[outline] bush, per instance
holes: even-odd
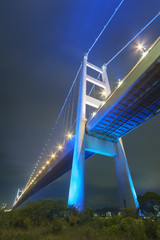
[[[68,221],[71,226],[73,226],[79,223],[80,223],[80,217],[78,216],[73,215],[68,217]]]
[[[157,235],[160,240],[160,221],[158,224],[157,231]]]
[[[129,217],[122,219],[120,224],[120,228],[122,232],[122,234],[131,239],[141,240],[143,239],[147,239],[146,236],[145,230],[145,226],[142,220],[140,219],[136,219]]]
[[[62,231],[63,229],[63,223],[61,219],[55,219],[53,222],[52,229],[52,233],[55,233],[56,234]]]
[[[112,235],[112,234],[115,235],[119,234],[117,235],[121,234],[120,225],[116,224],[118,225],[112,225],[104,229],[105,232]]]
[[[106,226],[106,224],[107,220],[105,218],[101,217],[96,217],[94,220],[93,225],[94,227],[100,229],[104,229],[102,228]]]
[[[28,218],[18,217],[19,218],[12,219],[11,226],[17,228],[23,229],[24,230],[28,230],[30,226],[30,220]]]
[[[96,237],[97,233],[94,228],[91,227],[87,225],[87,227],[86,225],[83,229],[83,233],[85,237],[85,239],[89,240],[94,239],[98,239],[98,237]],[[82,239],[84,239],[83,237]]]
[[[133,209],[129,208],[125,208],[121,209],[121,212],[123,217],[127,217],[138,218],[139,217],[138,210]]]
[[[87,208],[80,214],[80,218],[82,224],[83,223],[89,222],[94,220],[94,210],[93,209],[88,207],[89,208]]]
[[[149,239],[158,239],[156,238],[160,237],[159,231],[160,229],[160,224],[158,224],[158,222],[150,220],[145,220],[144,222],[145,226],[145,230],[146,234]]]

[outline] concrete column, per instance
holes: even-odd
[[[76,131],[73,158],[71,174],[70,187],[69,191],[68,204],[70,206],[74,206],[80,211],[82,211],[84,207],[84,182],[85,162],[85,132],[85,125],[86,107],[85,103],[86,97],[86,78],[87,60],[87,56],[84,56],[83,62],[83,66],[81,76],[79,92],[79,97],[77,115]]]
[[[120,138],[118,143],[114,143],[116,144],[117,151],[117,155],[115,158],[115,162],[117,178],[119,191],[120,203],[120,207],[123,208],[128,208],[137,209],[139,208],[139,204],[137,198],[137,197],[133,183],[128,165],[126,157],[123,146],[122,140]]]
[[[102,75],[103,82],[104,82],[106,86],[106,91],[105,89],[106,93],[106,98],[111,92],[111,90],[108,78],[106,66],[104,64],[102,67],[103,74]]]

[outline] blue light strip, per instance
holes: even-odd
[[[106,66],[114,60],[127,46],[134,41],[136,37],[140,35],[152,22],[160,15],[160,11],[147,25],[144,26],[146,27],[144,27],[130,40],[117,54],[108,61],[105,65]]]

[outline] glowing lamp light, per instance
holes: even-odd
[[[47,161],[46,164],[48,165],[50,162],[51,161]]]
[[[55,156],[57,155],[53,154],[52,153],[51,158],[55,158]]]
[[[58,150],[62,150],[62,145],[58,145]]]
[[[102,93],[101,93],[103,98],[105,98],[107,93],[105,92],[107,91],[103,90]]]
[[[71,139],[72,138],[72,134],[70,133],[68,133],[67,136],[68,139]]]
[[[145,54],[149,53],[146,51],[146,48],[142,43],[137,45],[137,49],[141,52],[143,57],[147,55]]]
[[[119,88],[122,84],[123,82],[120,78],[118,81],[118,86]]]
[[[45,166],[43,166],[42,168],[44,171],[45,167]]]
[[[138,44],[137,48],[139,51],[143,51],[143,47],[144,48],[142,44]]]
[[[40,175],[42,171],[39,171],[39,173]]]

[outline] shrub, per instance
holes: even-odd
[[[160,230],[158,224],[158,222],[150,220],[145,220],[144,222],[145,226],[145,230],[146,234],[149,239],[158,239],[156,238],[160,237],[159,230]]]
[[[125,208],[121,209],[121,212],[123,217],[127,217],[138,218],[139,217],[138,212],[137,210],[129,208]]]
[[[129,217],[122,219],[120,224],[120,228],[122,232],[122,234],[131,239],[142,240],[142,239],[146,239],[145,228],[143,221],[140,219],[136,219]]]
[[[89,208],[87,208],[80,214],[80,218],[82,224],[83,223],[89,222],[94,220],[94,210],[93,209],[88,207]]]
[[[157,231],[157,235],[160,240],[160,223],[158,223]]]
[[[96,228],[103,229],[104,226],[106,226],[106,222],[107,220],[105,218],[101,217],[97,217],[94,219],[93,226]]]
[[[52,233],[56,233],[56,234],[62,231],[63,229],[63,223],[61,219],[55,219],[53,222],[52,229]]]
[[[85,239],[89,240],[94,239],[99,239],[96,237],[97,233],[94,228],[91,227],[87,225],[87,227],[86,225],[83,229],[83,233],[85,237]],[[83,237],[82,239],[84,239]]]
[[[80,217],[79,216],[71,215],[73,216],[69,216],[68,219],[69,224],[73,226],[79,223],[80,223]]]
[[[122,233],[121,232],[120,225],[116,224],[117,225],[112,225],[104,229],[105,232],[109,234],[117,235],[118,233],[118,235]]]
[[[30,226],[30,220],[28,218],[18,217],[19,218],[12,219],[11,226],[16,228],[20,228],[24,230],[28,230]]]

